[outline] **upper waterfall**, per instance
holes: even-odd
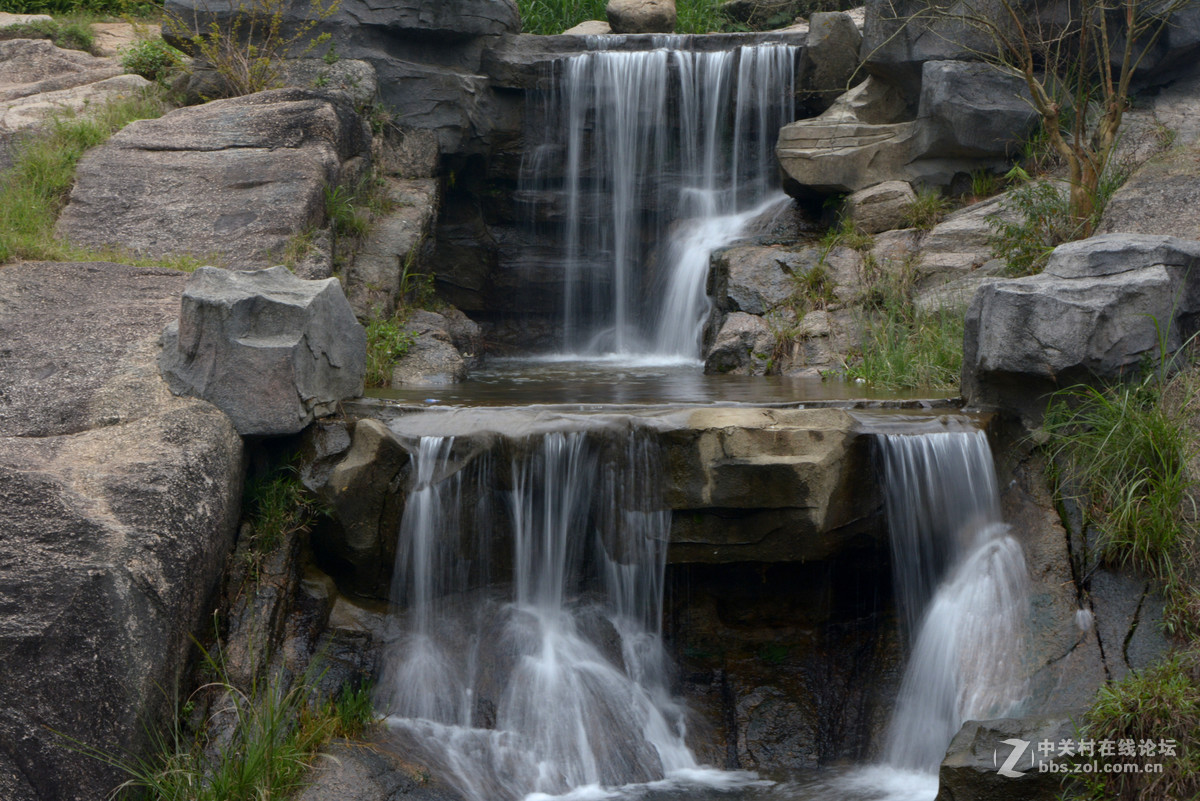
[[[591,39],[593,50],[555,62],[535,118],[541,122],[523,163],[520,193],[535,205],[556,205],[549,235],[563,271],[563,348],[566,352],[639,354],[678,359],[698,359],[708,304],[704,293],[710,252],[736,238],[748,220],[766,211],[766,203],[782,201],[773,149],[778,129],[793,118],[796,47],[767,43],[710,53],[671,49],[677,37],[655,37],[655,50],[634,52],[604,49],[603,38]]]

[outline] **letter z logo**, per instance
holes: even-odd
[[[1007,759],[997,768],[1000,775],[1010,778],[1018,778],[1026,774],[1022,771],[1013,770],[1022,756],[1030,745],[1028,741],[1013,738],[1001,741],[1003,744],[1011,746],[1012,750]],[[995,765],[998,761],[998,757],[997,750],[994,750],[993,759]]]

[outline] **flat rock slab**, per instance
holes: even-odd
[[[325,189],[358,177],[369,154],[369,128],[343,97],[298,89],[282,89],[176,110],[157,120],[141,120],[130,125],[81,159],[70,199],[59,220],[56,232],[76,244],[95,248],[116,247],[147,256],[187,254],[223,262],[234,269],[254,269],[271,266],[294,236],[323,222]]]
[[[1098,229],[1099,233],[1128,233],[1165,235],[1200,240],[1200,144],[1192,144],[1169,152],[1144,165],[1115,193],[1106,206]]]
[[[0,656],[6,679],[0,683],[0,797],[13,801],[103,798],[125,777],[99,761],[80,757],[56,731],[107,753],[140,752],[147,730],[164,712],[230,545],[239,509],[242,443],[226,417],[206,402],[172,397],[154,365],[159,329],[175,313],[184,275],[105,263],[26,263],[0,269],[0,370],[5,378],[0,395]]]
[[[81,51],[59,48],[49,41],[40,39],[14,39],[0,42],[0,102],[40,93],[65,89],[119,75],[124,71],[111,59],[97,57]]]

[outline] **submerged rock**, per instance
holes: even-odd
[[[365,370],[366,331],[358,324],[337,280],[307,281],[295,277],[283,266],[243,274],[202,266],[184,288],[180,318],[164,330],[161,365],[165,378],[177,394],[201,397],[223,409],[242,435],[277,435],[299,432],[318,415],[329,413],[335,403],[361,395]]]
[[[157,333],[176,312],[185,276],[176,272],[103,263],[62,264],[26,263],[0,268],[0,360],[5,378],[0,394],[0,513],[5,521],[0,539],[0,648],[6,677],[0,684],[0,797],[14,801],[104,798],[127,776],[106,763],[80,755],[72,743],[118,758],[144,754],[148,736],[168,714],[196,632],[211,609],[210,600],[232,542],[241,497],[242,441],[226,417],[206,401],[172,396],[155,367]]]

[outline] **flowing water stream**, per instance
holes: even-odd
[[[564,352],[587,355],[612,353],[678,361],[698,359],[709,306],[705,286],[711,252],[737,239],[748,222],[788,203],[778,186],[778,171],[773,152],[778,129],[793,118],[796,47],[769,43],[709,53],[675,49],[680,37],[661,36],[652,50],[637,52],[603,49],[609,37],[591,37],[591,51],[557,62],[538,117],[544,124],[544,141],[530,150],[522,171],[522,196],[558,198],[565,210],[561,228],[553,233],[565,275],[563,304]]]

